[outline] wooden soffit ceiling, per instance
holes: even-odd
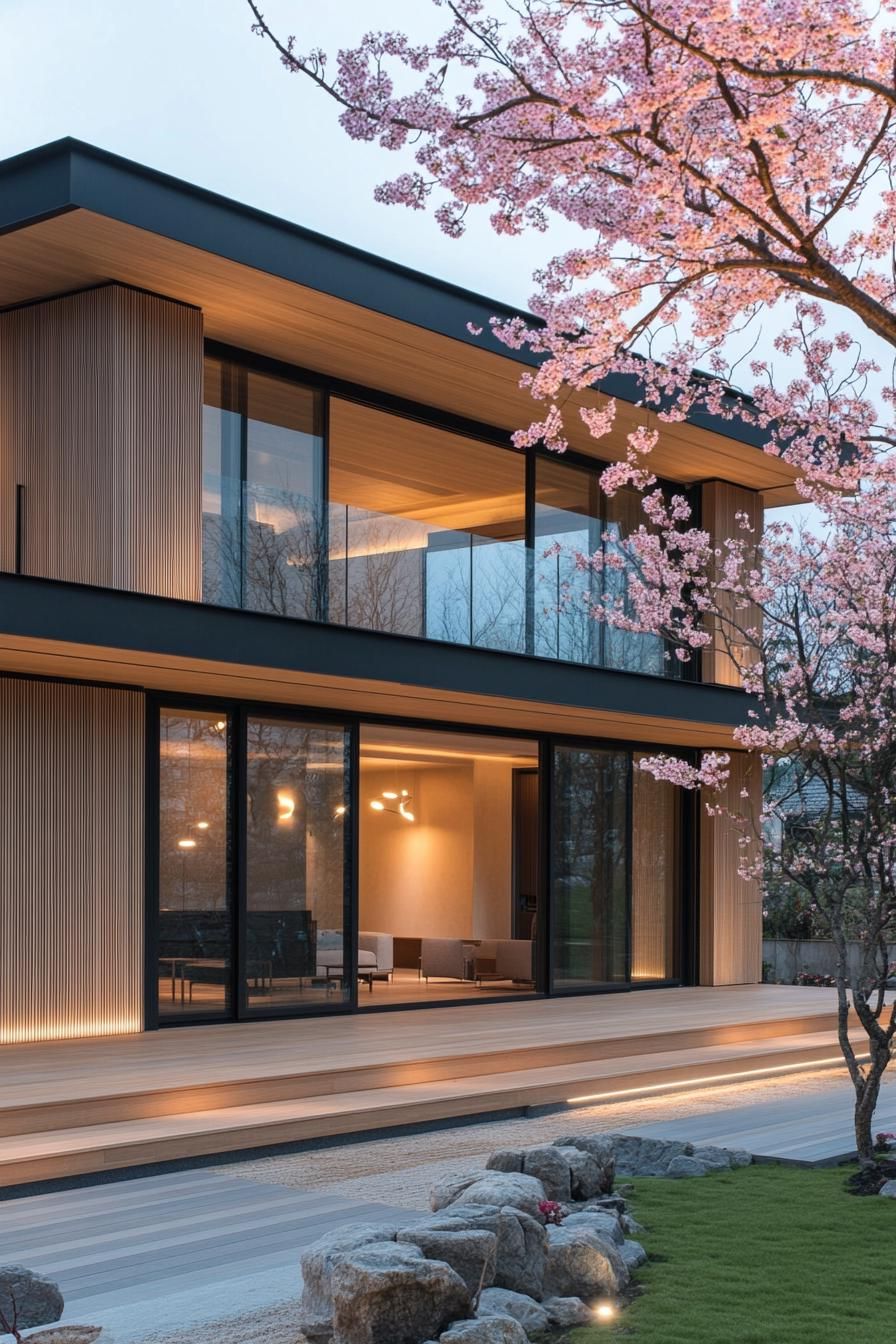
[[[7,232],[0,239],[0,308],[114,280],[198,306],[203,312],[206,337],[422,403],[511,432],[539,416],[539,407],[518,384],[525,366],[516,360],[416,324],[89,209],[77,208]],[[721,478],[766,493],[769,504],[795,500],[792,470],[754,446],[695,425],[658,423],[660,439],[651,461],[658,474],[686,483]],[[611,459],[621,457],[626,433],[640,423],[656,423],[650,413],[620,401],[615,433],[595,444],[578,416],[578,405],[600,403],[598,394],[571,394],[564,407],[570,441],[580,452]]]

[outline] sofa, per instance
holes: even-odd
[[[373,979],[390,979],[394,968],[393,935],[384,933],[361,931],[358,936],[358,957],[357,968],[359,973],[372,975]],[[336,978],[343,972],[343,956],[344,936],[342,930],[318,930],[316,958],[317,976]]]

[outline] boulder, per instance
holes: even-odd
[[[753,1160],[752,1154],[743,1150],[731,1150],[711,1145],[695,1146],[693,1155],[700,1160],[710,1165],[728,1169],[748,1166],[752,1164]]]
[[[486,1163],[487,1169],[505,1172],[523,1172],[523,1149],[504,1149],[493,1152]]]
[[[60,1319],[64,1309],[64,1299],[57,1284],[48,1278],[19,1265],[0,1266],[0,1310],[9,1322],[15,1322],[18,1331],[55,1323]]]
[[[555,1329],[569,1329],[579,1325],[593,1324],[593,1310],[577,1297],[550,1297],[543,1300],[542,1305],[548,1316],[550,1326]]]
[[[439,1344],[528,1344],[526,1332],[516,1320],[507,1316],[492,1316],[473,1320],[458,1321],[447,1331],[440,1336]]]
[[[625,1236],[636,1237],[642,1234],[646,1231],[645,1227],[634,1218],[624,1212],[620,1219]]]
[[[598,1188],[593,1190],[592,1194],[608,1194],[612,1193],[615,1176],[616,1160],[614,1147],[605,1134],[567,1136],[556,1140],[554,1146],[562,1149],[573,1148],[589,1155],[600,1171]],[[580,1196],[585,1199],[590,1196]]]
[[[570,1165],[563,1155],[560,1149],[553,1146],[527,1148],[523,1154],[523,1172],[539,1181],[542,1185],[547,1199],[562,1202],[568,1201],[572,1198]]]
[[[430,1208],[436,1212],[450,1204],[454,1203],[465,1190],[484,1177],[487,1173],[481,1169],[458,1176],[445,1177],[440,1180],[431,1188],[430,1197]]]
[[[340,1254],[332,1270],[334,1344],[419,1344],[420,1340],[438,1336],[453,1321],[470,1315],[471,1294],[461,1277],[447,1264],[426,1259],[417,1246],[382,1241]]]
[[[399,1232],[397,1239],[399,1243],[416,1245],[427,1259],[446,1262],[464,1281],[472,1295],[494,1284],[497,1259],[497,1235],[495,1231],[462,1227],[442,1229],[412,1227]]]
[[[678,1155],[669,1162],[664,1175],[671,1179],[679,1179],[706,1176],[711,1168],[699,1159],[695,1157],[684,1155]]]
[[[562,1225],[568,1228],[573,1227],[583,1227],[605,1237],[617,1245],[621,1245],[624,1240],[624,1231],[619,1216],[613,1213],[599,1210],[589,1210],[574,1213],[567,1216],[564,1220]]]
[[[570,1170],[570,1183],[571,1197],[574,1201],[581,1202],[603,1194],[606,1190],[607,1168],[596,1156],[586,1150],[570,1146],[564,1147],[557,1146],[557,1151],[561,1153]]]
[[[896,1199],[896,1179],[892,1179],[885,1182],[881,1187],[879,1191],[879,1195],[889,1198]]]
[[[462,1228],[491,1232],[497,1237],[497,1246],[494,1281],[496,1286],[541,1297],[547,1251],[547,1236],[542,1222],[515,1208],[459,1203],[452,1205],[407,1230],[412,1233],[455,1231]]]
[[[568,1227],[564,1225],[547,1227],[548,1252],[544,1284],[548,1296],[578,1296],[588,1297],[600,1294],[617,1295],[628,1285],[629,1272],[619,1252],[619,1248],[606,1238],[583,1227]]]
[[[547,1330],[550,1324],[548,1314],[542,1306],[530,1296],[505,1289],[493,1287],[485,1290],[481,1295],[477,1311],[478,1317],[499,1316],[508,1316],[519,1322],[528,1336]]]
[[[486,1205],[509,1206],[520,1209],[535,1218],[539,1218],[539,1204],[547,1197],[543,1183],[531,1175],[487,1170],[473,1177],[469,1182],[457,1183],[443,1182],[435,1187],[431,1195],[431,1205],[435,1212],[456,1203]]]
[[[638,1241],[626,1239],[618,1248],[620,1254],[630,1274],[648,1261],[647,1253]]]
[[[605,1137],[611,1142],[615,1156],[616,1170],[618,1174],[629,1176],[665,1176],[670,1163],[679,1156],[693,1156],[694,1145],[678,1141],[645,1138],[614,1134]]]
[[[388,1242],[394,1239],[397,1229],[393,1227],[360,1224],[354,1227],[344,1227],[321,1237],[304,1251],[300,1260],[303,1282],[303,1293],[299,1306],[300,1323],[303,1330],[312,1337],[329,1334],[332,1327],[333,1308],[332,1293],[332,1271],[343,1255],[370,1244]]]

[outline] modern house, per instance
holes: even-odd
[[[589,583],[608,582],[574,564],[640,520],[637,498],[601,494],[597,453],[620,456],[626,431],[648,419],[634,383],[569,397],[570,451],[514,450],[509,435],[534,417],[519,378],[534,357],[499,345],[487,323],[508,308],[80,143],[66,139],[0,163],[0,1042],[121,1034],[173,1025],[694,985],[752,984],[762,979],[759,894],[737,875],[737,832],[723,817],[702,817],[692,798],[636,769],[639,755],[661,748],[689,755],[729,745],[745,704],[723,647],[710,647],[700,667],[682,667],[657,638],[609,629],[588,616]],[[661,424],[654,469],[691,496],[707,529],[730,535],[734,513],[790,499],[793,478],[744,419]],[[616,436],[594,443],[574,410],[610,392],[620,397]],[[731,796],[760,786],[736,754]]]

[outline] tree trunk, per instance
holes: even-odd
[[[878,1100],[882,1070],[877,1070],[872,1063],[862,1084],[856,1086],[856,1100],[854,1114],[854,1126],[857,1152],[860,1163],[864,1166],[873,1165],[875,1161],[872,1123]]]

